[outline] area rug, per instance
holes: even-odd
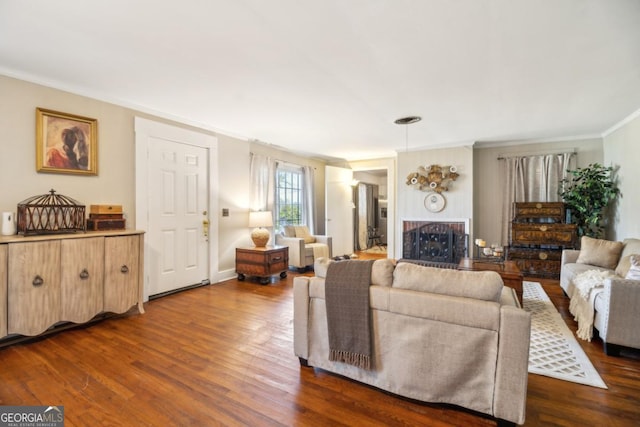
[[[363,250],[362,252],[366,253],[375,254],[385,254],[387,253],[387,249],[386,246],[377,245],[367,249]]]
[[[584,352],[561,316],[539,283],[524,281],[523,286],[523,308],[532,314],[532,321],[528,371],[532,373],[581,384],[607,389],[606,385]]]

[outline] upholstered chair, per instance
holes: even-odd
[[[309,230],[307,226],[285,226],[282,232],[276,233],[275,238],[276,245],[288,246],[289,250],[289,266],[294,267],[300,271],[304,271],[309,267],[313,267],[315,259],[323,257],[328,258],[332,257],[332,238],[328,236],[310,234]]]

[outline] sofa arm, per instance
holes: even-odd
[[[567,264],[570,263],[576,263],[577,260],[579,256],[580,250],[566,249],[562,251],[561,261],[561,265]]]
[[[294,332],[293,336],[294,342],[294,352],[296,356],[302,359],[308,359],[309,338],[308,335],[309,308],[310,301],[309,290],[310,278],[305,276],[298,276],[294,278],[293,286],[294,302],[293,312],[294,310],[294,325],[293,323]]]
[[[495,403],[494,416],[501,419],[514,420],[518,424],[523,424],[525,417],[528,379],[528,366],[531,320],[530,313],[518,308],[510,306],[501,306],[498,354],[496,372]]]
[[[289,265],[301,268],[305,267],[305,246],[304,239],[295,237],[286,237],[280,234],[276,234],[276,244],[278,245],[287,246],[289,249]]]
[[[608,308],[605,312],[601,312],[598,314],[604,318],[599,332],[603,342],[636,348],[640,348],[640,329],[634,327],[640,320],[640,281],[615,278],[605,279],[603,296],[604,298],[604,306]]]

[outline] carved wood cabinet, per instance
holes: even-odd
[[[103,313],[124,313],[137,304],[139,312],[143,314],[143,232],[129,230],[112,231],[40,236],[4,236],[0,238],[0,339],[15,335],[33,336],[38,335],[54,327],[70,323],[85,323]]]
[[[575,248],[577,241],[576,224],[565,224],[565,208],[563,203],[557,202],[514,203],[514,217],[511,224],[510,245],[507,250],[507,259],[515,261],[524,275],[542,277],[550,277],[555,278],[559,277],[560,272],[562,249]]]

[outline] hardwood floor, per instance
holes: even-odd
[[[409,401],[323,371],[300,367],[292,348],[292,282],[297,273],[291,272],[286,280],[275,279],[265,287],[250,279],[243,282],[232,280],[186,291],[145,303],[146,315],[133,314],[62,332],[36,341],[14,345],[0,350],[0,405],[64,405],[66,426],[205,426],[228,425],[269,426],[419,426],[494,426],[494,420],[457,408]],[[572,426],[591,425],[630,426],[640,424],[640,353],[628,352],[619,358],[604,356],[600,340],[580,343],[610,389],[605,390],[529,374],[526,426]],[[542,285],[575,332],[575,324],[568,314],[568,303],[556,281],[544,280]]]

